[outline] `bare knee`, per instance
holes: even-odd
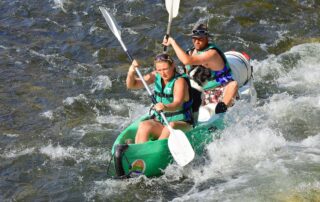
[[[175,128],[177,124],[174,122],[170,122],[169,125],[173,128]]]
[[[148,139],[149,134],[152,129],[152,124],[150,122],[146,121],[140,123],[138,129],[135,139],[135,143],[142,143],[147,141]]]
[[[233,89],[237,90],[238,88],[238,82],[236,81],[233,81],[229,82],[227,86],[229,86],[227,87]]]
[[[152,126],[148,121],[143,121],[145,122],[141,122],[139,125],[139,129],[142,130],[151,130]]]

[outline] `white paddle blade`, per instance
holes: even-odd
[[[208,104],[204,106],[200,106],[199,109],[198,122],[205,122],[207,121],[215,115],[215,109],[217,104],[215,103],[212,103]]]
[[[172,128],[168,141],[168,146],[171,153],[174,159],[178,164],[178,165],[183,167],[192,161],[195,155],[195,153],[189,141],[184,133],[180,130],[173,130]]]
[[[173,19],[174,18],[178,15],[180,0],[166,0],[165,2],[166,8],[169,14],[170,17],[171,15]]]
[[[99,8],[101,12],[109,27],[114,34],[118,39],[120,42],[121,40],[121,35],[120,28],[117,24],[115,20],[111,14],[104,8],[100,6]]]

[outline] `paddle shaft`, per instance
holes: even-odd
[[[169,16],[169,20],[167,30],[165,37],[167,40],[169,38],[171,27],[172,19],[172,15],[170,19],[170,14]],[[167,52],[167,46],[164,46],[164,52]]]
[[[166,0],[166,8],[168,12],[169,16],[168,21],[167,31],[165,37],[167,40],[170,34],[171,29],[172,19],[177,16],[178,13],[180,0]],[[164,46],[164,52],[167,52],[167,46]],[[175,4],[175,8],[174,6]]]

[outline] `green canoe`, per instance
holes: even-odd
[[[114,143],[112,150],[114,164],[115,168],[115,176],[129,176],[142,174],[148,177],[161,175],[163,170],[171,163],[174,161],[168,147],[168,139],[158,140],[149,140],[148,142],[141,144],[125,144],[128,139],[134,140],[140,122],[150,117],[145,115],[128,126],[118,137]],[[214,131],[224,129],[223,114],[215,115],[215,117],[209,122],[203,123],[198,125],[193,129],[185,133],[197,155],[200,155],[208,143],[219,137],[219,134]]]

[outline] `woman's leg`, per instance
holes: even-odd
[[[161,123],[151,119],[144,121],[139,124],[139,129],[138,127],[137,133],[135,138],[135,142],[136,144],[140,143],[147,142],[149,138],[149,135],[152,134],[157,138],[161,135],[161,131],[162,131],[164,127]]]
[[[182,121],[174,121],[176,122],[171,122],[169,123],[171,127],[175,129],[179,129],[185,131],[187,131],[191,129],[192,127],[189,123]],[[166,127],[164,127],[162,131],[160,137],[159,135],[159,139],[165,139],[169,137],[170,133],[169,129]]]

